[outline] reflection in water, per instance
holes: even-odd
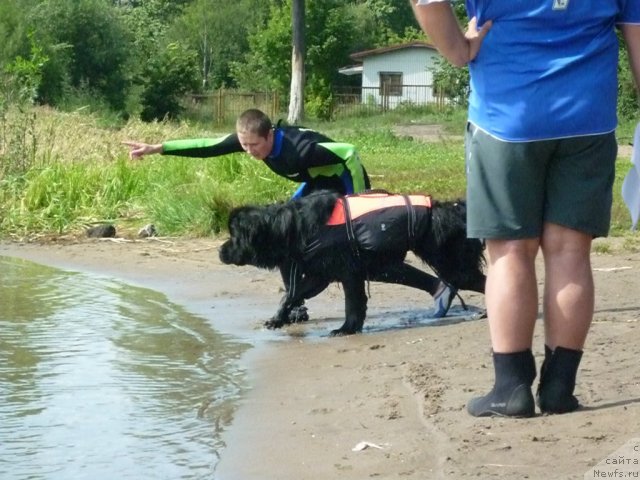
[[[230,420],[233,409],[243,387],[243,374],[236,362],[246,347],[214,331],[205,321],[168,302],[161,294],[96,277],[60,271],[24,261],[0,256],[0,470],[2,478],[21,479],[210,479],[221,448],[220,431]]]

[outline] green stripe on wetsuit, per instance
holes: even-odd
[[[332,143],[318,143],[318,146],[325,148],[344,160],[346,167],[350,173],[352,179],[354,192],[363,192],[366,188],[363,170],[358,158],[356,149],[354,145],[346,143],[330,142]],[[324,167],[309,168],[309,174],[313,176],[313,171],[318,169],[320,173]],[[341,176],[342,170],[336,173]]]

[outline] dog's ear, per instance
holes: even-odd
[[[297,210],[292,204],[283,204],[278,210],[276,214],[271,219],[271,244],[273,248],[282,249],[289,253],[296,251],[300,251],[303,245],[301,240],[300,221]]]

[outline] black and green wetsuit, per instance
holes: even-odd
[[[263,162],[276,174],[302,184],[294,196],[303,196],[312,191],[323,189],[329,189],[343,194],[358,193],[370,188],[368,176],[360,161],[355,147],[350,144],[336,142],[314,130],[293,126],[279,126],[274,129],[274,144],[271,152]],[[182,140],[163,142],[163,154],[193,157],[213,157],[243,151],[237,135],[235,133],[219,138]]]

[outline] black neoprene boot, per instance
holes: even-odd
[[[545,359],[541,369],[540,381],[537,392],[537,403],[543,413],[556,414],[567,413],[576,410],[579,406],[579,402],[573,394],[575,387],[577,371],[582,357],[582,351],[558,347],[553,351],[545,344]]]
[[[531,388],[536,375],[536,370],[534,357],[530,349],[521,352],[509,353],[493,353],[493,360],[495,372],[495,382],[492,390],[485,396],[472,398],[467,405],[467,409],[470,414],[477,417],[493,416],[530,417],[535,415],[535,404]]]

